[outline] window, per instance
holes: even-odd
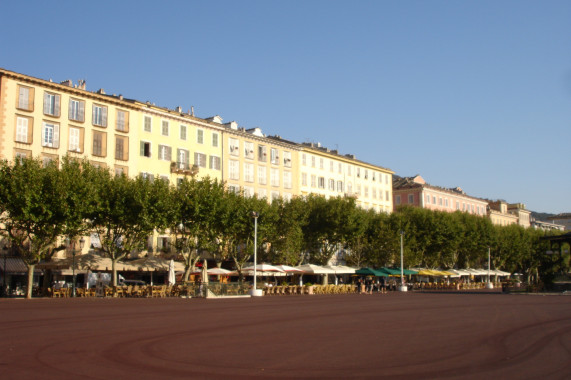
[[[319,177],[318,180],[318,188],[321,189],[325,189],[325,178],[323,177]]]
[[[258,169],[258,183],[261,185],[266,185],[267,183],[267,170],[265,166],[259,166]]]
[[[93,131],[93,153],[91,153],[95,156],[105,157],[106,155],[106,133],[97,131]]]
[[[440,206],[444,205],[443,204],[443,200],[440,196],[438,202],[439,207]]]
[[[330,172],[334,172],[334,162],[332,161],[330,161]]]
[[[267,160],[267,147],[262,145],[259,145],[258,148],[258,160],[262,162],[266,162]]]
[[[197,143],[199,144],[203,144],[204,142],[204,131],[201,129],[197,129]]]
[[[177,167],[181,170],[189,170],[189,151],[185,149],[178,149],[177,152]]]
[[[351,165],[347,165],[347,175],[351,176],[352,174],[352,167]]]
[[[165,120],[163,120],[162,123],[161,134],[164,136],[169,136],[169,122]]]
[[[312,156],[311,159],[311,167],[315,168],[316,166],[316,157]]]
[[[311,187],[314,188],[317,186],[317,180],[316,175],[311,175]]]
[[[254,143],[252,142],[244,142],[245,156],[245,157],[249,159],[253,159],[254,157]]]
[[[240,194],[240,187],[235,185],[228,185],[228,190],[236,194]]]
[[[449,207],[449,202],[448,198],[445,198],[444,202],[445,200],[445,207]]]
[[[186,140],[187,138],[187,129],[186,125],[180,125],[180,139],[182,140]]]
[[[364,197],[367,197],[368,199],[369,195],[369,190],[368,186],[364,186]]]
[[[126,161],[128,160],[128,137],[124,136],[115,136],[115,159]]]
[[[70,99],[69,104],[68,116],[70,120],[80,122],[84,122],[85,116],[85,102],[80,100]]]
[[[389,192],[388,189],[385,193],[385,200],[388,201],[390,200]]]
[[[116,130],[119,131],[124,132],[128,132],[129,128],[129,113],[125,111],[119,110],[117,110],[116,121]]]
[[[307,177],[307,173],[302,173],[302,186],[307,186],[308,184]]]
[[[251,197],[254,195],[254,188],[249,186],[245,186],[244,185],[243,190],[244,197],[250,198]]]
[[[272,191],[271,194],[271,198],[272,202],[278,199],[279,199],[280,195],[278,191]]]
[[[195,152],[194,157],[194,164],[200,167],[206,168],[206,161],[207,157],[206,154]]]
[[[364,171],[364,179],[368,179],[368,171],[366,168]]]
[[[291,157],[291,152],[287,151],[285,151],[283,152],[284,158],[284,166],[286,167],[290,167],[292,166]]]
[[[152,130],[152,118],[149,116],[144,116],[144,131],[147,132],[151,132]]]
[[[324,159],[322,158],[320,158],[320,163],[319,167],[320,169],[324,169]]]
[[[23,110],[29,111],[33,111],[34,107],[34,88],[22,86],[19,86],[18,92],[18,99],[17,108]]]
[[[94,104],[93,106],[92,113],[92,121],[93,125],[103,127],[107,127],[107,107]]]
[[[279,186],[280,184],[280,176],[279,169],[273,168],[270,169],[271,185],[274,186]]]
[[[408,202],[409,204],[413,204],[414,202],[414,196],[413,194],[409,194],[408,197]]]
[[[289,189],[293,188],[292,187],[292,176],[291,172],[288,171],[284,171],[283,174],[283,184],[284,188]]]
[[[339,192],[343,192],[344,190],[343,181],[339,181],[341,180],[337,181],[337,191]]]
[[[60,95],[47,92],[45,92],[44,95],[44,114],[56,117],[60,117]]]
[[[329,185],[328,189],[331,191],[335,191],[335,180],[333,179],[329,179]]]
[[[42,146],[46,147],[55,148],[59,148],[59,124],[44,122],[42,130]]]
[[[352,194],[352,184],[353,183],[349,182],[347,184],[347,194],[350,194],[348,195]]]
[[[372,198],[375,199],[377,198],[377,189],[374,187],[371,188],[372,192]]]
[[[307,158],[305,153],[303,154],[302,155],[302,165],[305,166],[307,165]]]
[[[274,148],[271,148],[270,151],[270,160],[271,164],[278,165],[279,165],[279,159],[278,150]]]
[[[171,161],[172,152],[172,148],[170,146],[162,145],[159,144],[158,149],[158,156],[159,160],[162,160]]]
[[[212,156],[212,154],[209,158],[210,161],[209,164],[210,169],[217,170],[221,170],[221,158],[217,156]]]
[[[128,168],[129,167],[116,165],[114,168],[114,172],[116,176],[120,176],[124,175],[127,176],[128,174]]]
[[[233,180],[239,180],[239,161],[233,160],[229,160],[229,178]]]
[[[244,163],[244,180],[247,182],[254,182],[254,164],[250,163]]]
[[[16,116],[16,130],[15,141],[22,143],[28,143],[28,144],[32,143],[33,119],[33,118],[26,117],[20,116]]]
[[[82,152],[83,150],[83,129],[73,127],[69,127],[69,151],[76,152]]]
[[[146,157],[151,157],[151,144],[150,142],[142,141],[140,143],[140,155]]]
[[[214,147],[218,147],[218,141],[219,137],[218,133],[212,133],[212,146]]]
[[[233,138],[229,138],[229,144],[230,154],[235,156],[239,156],[239,142],[237,139]]]
[[[151,173],[145,172],[141,172],[140,175],[140,177],[149,181],[152,182],[154,181],[154,177]]]
[[[426,195],[426,204],[430,204],[430,195]]]
[[[267,198],[267,193],[266,189],[258,189],[258,198],[262,199]]]
[[[338,173],[341,174],[342,174],[342,163],[338,163]]]
[[[356,169],[356,174],[357,178],[360,178],[360,169],[358,166]]]
[[[436,205],[437,200],[436,202],[436,196],[433,196],[432,199],[432,204]]]
[[[395,203],[398,205],[402,204],[401,203],[401,197],[400,195],[396,195],[395,199]]]

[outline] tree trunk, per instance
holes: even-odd
[[[32,297],[33,283],[34,270],[35,266],[36,265],[32,264],[28,266],[27,287],[26,295],[26,299],[31,299]]]

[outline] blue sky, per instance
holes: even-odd
[[[402,176],[422,175],[430,184],[445,187],[461,186],[471,196],[525,203],[530,210],[549,213],[571,212],[571,1],[300,1],[24,1],[0,0],[2,47],[0,51],[0,67],[53,81],[86,79],[88,91],[100,89],[166,107],[194,108],[197,117],[221,116],[225,122],[236,120],[241,127],[261,127],[264,132],[298,142],[315,142],[391,170]]]

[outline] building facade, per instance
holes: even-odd
[[[328,198],[347,195],[355,197],[358,206],[365,209],[372,209],[378,212],[390,213],[393,209],[392,204],[392,176],[394,172],[388,169],[357,160],[354,155],[340,155],[336,150],[332,150],[322,147],[318,144],[307,143],[301,144],[300,159],[300,169],[299,186],[301,195],[319,194]]]
[[[567,231],[571,230],[571,213],[562,213],[547,218],[547,220],[557,224],[563,225],[566,231]]]
[[[393,184],[394,207],[406,205],[440,211],[449,212],[461,211],[476,215],[483,217],[487,215],[487,208],[488,204],[485,200],[469,196],[459,187],[451,189],[434,186],[427,183],[419,174],[413,177],[395,177]]]

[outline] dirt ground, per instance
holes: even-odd
[[[309,378],[476,379],[571,379],[571,296],[392,293],[367,295],[273,296],[248,299],[108,299],[88,298],[66,299],[0,299],[0,379],[183,379]]]

